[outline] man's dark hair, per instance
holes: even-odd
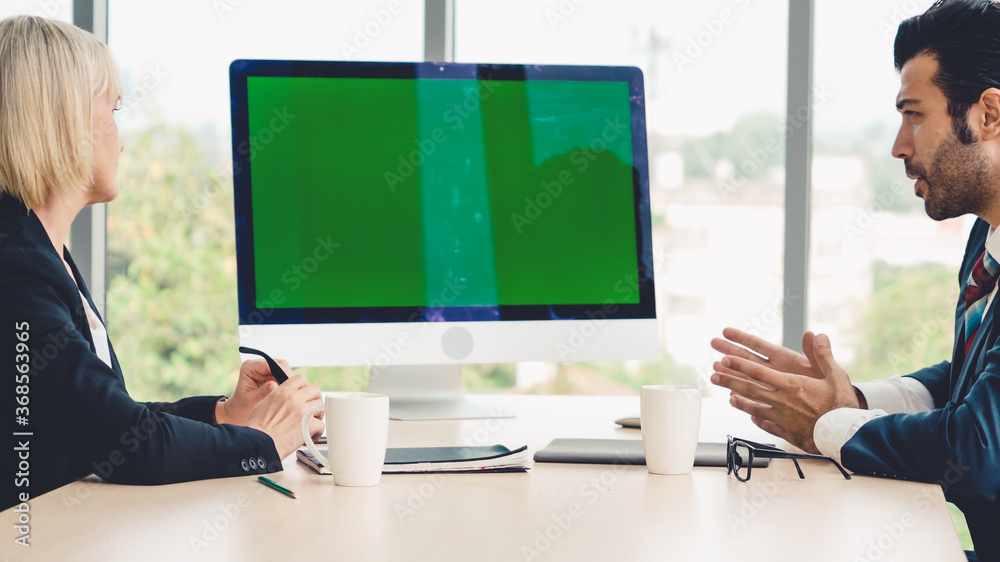
[[[925,54],[933,56],[940,66],[932,82],[942,90],[948,101],[948,112],[952,119],[956,135],[963,144],[970,144],[976,140],[966,122],[968,109],[979,100],[982,92],[991,87],[1000,88],[1000,3],[990,0],[939,0],[924,13],[903,21],[898,28],[894,49],[894,60],[897,71],[901,71],[904,64],[917,55]]]

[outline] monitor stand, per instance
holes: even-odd
[[[390,399],[390,419],[399,420],[480,419],[516,417],[514,413],[473,403],[466,400],[461,385],[461,365],[408,365],[400,366],[372,367],[369,375],[368,392],[388,395]]]

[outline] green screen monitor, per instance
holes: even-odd
[[[392,399],[396,415],[418,397],[435,403],[455,400],[459,364],[539,360],[578,361],[650,358],[658,353],[655,312],[644,100],[641,71],[631,67],[236,60],[230,67],[231,86],[240,342],[300,366],[371,365],[370,391],[396,377],[412,396]],[[451,390],[437,390],[428,373],[447,373]]]

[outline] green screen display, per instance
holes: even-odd
[[[262,300],[277,290],[285,297],[279,308],[549,305],[640,302],[637,290],[621,290],[624,282],[634,287],[638,272],[628,83],[624,82],[438,80],[277,77],[247,77],[247,94],[256,294]]]

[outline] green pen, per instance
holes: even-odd
[[[274,481],[263,476],[259,476],[258,481],[290,497],[297,499],[297,494],[294,492],[280,485]]]

